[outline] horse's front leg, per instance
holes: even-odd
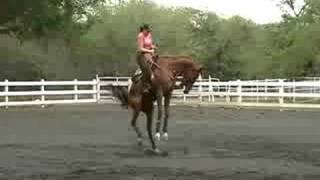
[[[160,129],[162,117],[162,104],[163,94],[162,90],[158,90],[156,97],[158,110],[158,116],[156,124],[156,132],[155,136],[156,140],[160,141],[160,137],[161,137],[160,133]]]
[[[167,142],[168,140],[168,132],[167,128],[168,126],[168,122],[170,111],[170,104],[171,94],[165,96],[164,107],[165,105],[164,110],[165,114],[163,128],[163,137]]]
[[[152,130],[152,126],[153,122],[152,124],[153,118],[153,110],[154,108],[151,103],[150,106],[151,106],[153,107],[148,107],[147,109],[149,110],[146,111],[147,119],[147,130],[149,139],[152,146],[152,150],[156,153],[160,153],[160,151],[157,147],[153,139]]]

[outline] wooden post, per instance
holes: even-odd
[[[95,79],[93,79],[93,88],[92,86],[93,90],[94,91],[95,91],[93,95],[93,99],[98,103],[99,102],[98,97],[97,84],[97,80]]]
[[[100,93],[101,89],[100,84],[100,80],[98,76],[96,76],[96,89],[97,93],[96,94],[97,102],[99,103],[101,101],[101,97]]]
[[[212,102],[213,97],[212,99],[213,93],[212,94],[213,90],[211,75],[209,75],[209,80],[208,78],[209,86],[209,91],[208,89],[209,93],[209,97],[207,98],[209,98],[209,102]]]
[[[267,85],[265,85],[264,90],[265,94],[266,93],[268,92],[268,88]],[[264,99],[267,100],[268,100],[268,97],[266,95]],[[265,83],[269,82],[268,81],[268,79],[265,79]]]
[[[231,90],[230,84],[226,86],[227,88],[227,92],[226,90],[227,93],[226,98],[226,102],[229,103],[231,102],[230,95],[230,88]]]
[[[74,83],[74,89],[75,93],[74,96],[74,100],[77,101],[78,99],[78,83],[77,85],[78,80],[76,78],[74,81],[75,85]]]
[[[132,85],[132,81],[131,78],[128,78],[128,93]]]
[[[199,80],[198,92],[199,94],[199,101],[202,102],[202,90],[203,92],[202,83],[202,78],[200,74],[198,81]]]
[[[296,99],[295,94],[296,96],[295,92],[296,94],[296,89],[295,80],[293,80],[293,84],[292,91],[294,96],[293,97],[293,103],[297,102],[296,101]]]
[[[45,91],[45,85],[44,84],[45,80],[43,79],[41,79],[41,107],[44,108],[45,106],[44,101],[45,103],[45,93],[44,95]]]
[[[238,98],[238,102],[239,104],[242,103],[242,86],[240,78],[238,81],[237,79],[238,83],[237,90]]]
[[[257,89],[256,88],[256,93],[258,94],[260,89],[259,88],[258,84],[256,87]],[[256,100],[257,105],[259,102],[259,97],[257,94]],[[256,82],[259,83],[259,81]]]
[[[5,83],[5,85],[4,92],[7,93],[9,92],[9,82],[6,78]],[[8,109],[9,100],[9,96],[7,94],[5,97],[5,108]]]
[[[280,81],[279,79],[280,84],[279,93],[279,103],[282,105],[284,102],[283,94],[284,92],[284,87],[283,82],[285,82],[281,79]]]

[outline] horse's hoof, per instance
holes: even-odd
[[[154,148],[154,153],[159,154],[163,153],[162,152],[160,149],[156,148],[155,150]]]
[[[159,141],[161,140],[161,136],[159,132],[155,134],[155,138],[158,142]]]
[[[169,140],[168,135],[168,133],[164,133],[163,136],[162,136],[165,141],[168,141]]]

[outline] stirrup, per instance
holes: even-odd
[[[142,72],[140,68],[136,70],[134,74],[134,76],[137,76],[142,74]]]

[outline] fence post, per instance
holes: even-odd
[[[96,91],[96,95],[97,101],[99,103],[101,99],[100,91],[101,89],[100,84],[100,80],[97,74],[96,79],[96,85],[95,85],[97,93]]]
[[[296,88],[295,81],[293,78],[293,85],[292,89],[293,93],[293,103],[297,102],[296,101]]]
[[[75,92],[74,96],[74,100],[77,101],[78,99],[78,83],[77,85],[78,80],[76,79],[74,79],[74,90]]]
[[[94,92],[93,97],[93,98],[98,104],[99,100],[98,102],[98,97],[97,93],[98,95],[97,90],[97,80],[95,79],[91,80],[93,81],[93,86],[92,87]]]
[[[258,85],[256,87],[256,93],[258,94],[260,89]],[[259,103],[259,96],[256,96],[256,103]],[[256,82],[259,83],[259,81]]]
[[[202,79],[201,74],[198,79],[199,81],[198,91],[199,95],[199,101],[202,102],[202,90],[203,92],[202,83]]]
[[[9,82],[6,78],[5,82],[5,86],[4,91],[6,95],[9,91]],[[5,108],[8,109],[8,108],[9,104],[8,106],[9,102],[9,97],[7,94],[5,97]]]
[[[227,88],[226,91],[227,93],[226,98],[226,102],[229,103],[231,102],[230,95],[230,88],[231,88],[229,83],[226,87]],[[230,83],[230,81],[228,82]]]
[[[208,79],[209,85],[209,91],[208,89],[209,93],[209,97],[207,98],[209,98],[209,102],[212,102],[212,98],[213,100],[212,95],[213,89],[211,76],[210,74]]]
[[[44,108],[45,106],[44,101],[45,103],[45,94],[44,96],[45,90],[45,85],[44,84],[45,80],[43,79],[41,79],[41,108]]]
[[[131,78],[128,78],[128,93],[130,89],[131,88],[132,82]]]
[[[285,80],[280,79],[282,80],[279,80],[280,85],[279,92],[279,103],[282,104],[284,103],[283,92],[284,94],[284,83],[283,85],[284,81]]]
[[[238,84],[237,89],[238,98],[238,102],[239,104],[242,103],[242,86],[240,78],[238,81],[237,79]]]
[[[187,94],[183,93],[183,102],[185,103],[187,100]],[[183,90],[185,90],[185,88],[187,87],[183,86]]]
[[[315,93],[315,86],[312,86],[312,93]],[[313,79],[312,82],[313,80],[313,85],[316,81],[316,77],[311,78]]]
[[[265,85],[264,90],[265,94],[266,93],[268,92],[268,88],[267,85]],[[266,95],[264,99],[267,100],[268,100],[268,97]],[[263,82],[267,83],[268,81],[268,79],[264,79],[266,80]]]

